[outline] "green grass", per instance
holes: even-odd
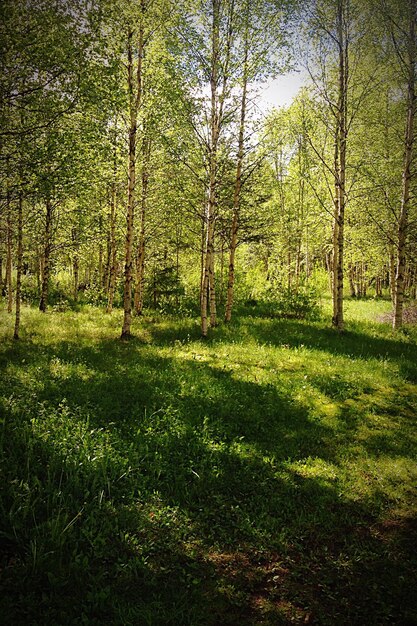
[[[134,321],[134,340],[120,342],[121,313],[108,316],[90,306],[75,312],[41,314],[29,308],[23,310],[22,341],[11,342],[13,319],[1,310],[0,450],[1,494],[0,614],[5,624],[78,624],[246,626],[289,624],[417,624],[416,590],[416,499],[417,333],[412,327],[394,334],[388,325],[375,322],[375,315],[387,311],[387,302],[347,302],[347,329],[341,335],[330,328],[327,320],[314,322],[259,318],[243,309],[230,326],[215,329],[207,341],[200,340],[197,319],[151,316]]]

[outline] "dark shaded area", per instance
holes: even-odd
[[[314,420],[289,393],[274,386],[239,380],[230,372],[201,361],[162,358],[154,348],[136,339],[130,342],[104,341],[90,347],[61,342],[49,347],[21,343],[6,351],[6,359],[28,368],[36,364],[43,389],[34,393],[24,378],[3,381],[17,399],[2,403],[4,455],[0,466],[3,485],[1,501],[0,613],[7,624],[130,624],[214,626],[305,623],[328,624],[416,624],[417,515],[382,524],[378,513],[394,506],[376,486],[370,498],[352,502],[341,496],[337,481],[301,477],[287,463],[314,455],[336,465],[340,463],[338,450],[358,429],[358,416],[340,415],[346,423],[335,442],[333,430]],[[291,347],[305,345],[333,353],[372,357],[380,352],[413,373],[415,346],[349,333],[340,336],[311,325],[286,322],[285,344]],[[410,443],[389,430],[382,439],[363,444],[393,454],[410,454]],[[252,328],[257,341],[281,346],[283,326],[276,320]],[[181,338],[150,323],[147,328],[156,345],[166,345]],[[329,392],[334,384],[323,376],[316,383]],[[45,430],[32,428],[32,419],[45,420]],[[52,359],[65,367],[54,373]],[[225,340],[227,329],[217,339]]]

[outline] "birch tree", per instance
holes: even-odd
[[[143,283],[145,252],[145,240],[144,233],[146,214],[148,172],[151,144],[145,129],[146,123],[146,114],[144,110],[144,100],[146,91],[145,76],[148,52],[158,32],[167,25],[170,13],[170,8],[167,3],[154,0],[140,0],[136,6],[128,8],[126,28],[127,34],[126,44],[128,107],[128,192],[127,197],[125,259],[123,303],[124,315],[121,338],[129,338],[131,334],[132,312],[132,300],[135,272],[135,215],[139,201],[141,230],[136,258],[136,312],[140,314],[143,303]],[[141,145],[141,171],[139,177],[137,163],[137,147]],[[141,196],[137,195],[140,182]]]
[[[313,86],[316,98],[326,106],[317,108],[316,114],[326,129],[324,146],[320,147],[313,142],[310,136],[309,142],[317,159],[322,165],[323,174],[332,204],[332,300],[333,308],[332,323],[337,330],[342,330],[344,326],[343,297],[344,283],[344,243],[345,215],[350,193],[355,182],[357,172],[361,167],[360,160],[354,164],[349,158],[348,143],[358,114],[373,84],[374,74],[372,69],[365,78],[361,72],[361,59],[367,44],[366,37],[367,27],[362,7],[353,0],[320,0],[308,8],[311,40],[314,51],[312,65],[307,61],[307,67]],[[331,157],[329,150],[329,138],[333,144]]]
[[[135,210],[136,174],[136,152],[139,110],[142,98],[142,68],[145,44],[145,25],[144,20],[147,7],[147,0],[140,0],[137,29],[135,29],[132,16],[132,24],[128,25],[127,40],[127,81],[129,102],[128,161],[128,193],[126,219],[126,234],[123,302],[124,316],[121,337],[128,338],[131,334],[132,292],[133,270],[134,217]],[[135,63],[135,56],[138,56]]]
[[[236,79],[240,90],[238,102],[236,168],[233,193],[232,222],[230,229],[228,275],[225,314],[225,322],[230,322],[232,312],[235,276],[235,259],[238,240],[242,188],[244,180],[249,178],[245,174],[245,163],[251,150],[248,140],[248,116],[253,110],[250,104],[257,100],[250,88],[259,81],[276,74],[288,65],[289,48],[285,35],[289,14],[280,7],[268,2],[250,2],[243,0],[239,5],[240,21],[238,31],[236,56],[239,61]]]
[[[407,92],[407,98],[404,147],[404,161],[402,177],[402,189],[400,209],[398,219],[397,242],[397,256],[395,280],[393,328],[397,329],[402,326],[403,316],[404,294],[406,259],[406,248],[409,225],[409,215],[411,199],[411,187],[415,137],[414,128],[416,101],[416,21],[417,5],[416,0],[407,0],[407,12],[408,32],[404,29],[401,34],[406,35],[406,49],[404,55],[401,54],[399,47],[395,45],[396,54],[406,77]],[[393,40],[396,41],[396,34],[392,31]]]

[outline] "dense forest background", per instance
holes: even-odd
[[[202,336],[218,322],[219,312],[229,322],[234,302],[263,303],[300,316],[314,308],[318,293],[331,289],[334,326],[343,329],[343,295],[392,297],[395,328],[402,325],[404,296],[415,299],[417,282],[415,182],[413,175],[415,95],[416,9],[414,0],[318,0],[299,4],[295,1],[198,0],[72,1],[29,1],[1,3],[0,145],[1,151],[0,283],[9,313],[16,312],[15,337],[20,336],[20,302],[62,309],[85,303],[124,308],[122,335],[129,337],[132,319],[147,307],[200,315]],[[258,96],[267,81],[292,68],[303,68],[308,80],[291,105],[262,114]]]

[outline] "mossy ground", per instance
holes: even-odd
[[[417,334],[413,327],[394,333],[388,325],[374,321],[389,305],[382,301],[346,301],[347,330],[341,334],[330,328],[328,319],[311,322],[257,317],[255,309],[238,311],[231,325],[215,328],[207,341],[200,340],[198,319],[152,316],[134,320],[133,341],[120,342],[121,312],[106,315],[97,308],[43,314],[25,307],[21,341],[11,341],[13,321],[3,310],[0,315],[1,502],[0,614],[6,624],[78,624],[246,626],[289,624],[417,624],[416,573],[417,510],[416,506]]]

